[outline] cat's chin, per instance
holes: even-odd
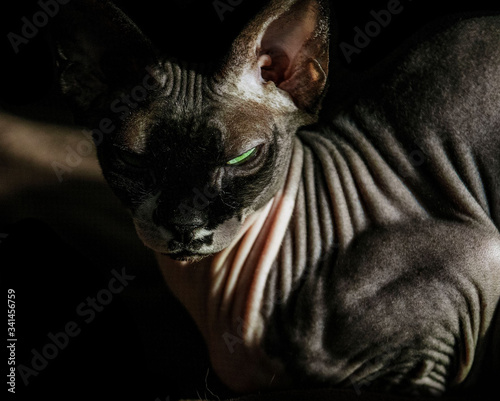
[[[161,255],[166,256],[174,260],[184,262],[188,262],[193,263],[198,262],[212,255],[210,254],[192,254],[176,253],[172,254],[166,253],[161,253]]]

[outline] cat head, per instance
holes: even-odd
[[[220,251],[230,244],[249,215],[262,207],[277,193],[286,178],[295,132],[299,127],[316,121],[327,81],[328,61],[328,11],[326,5],[316,0],[271,1],[238,35],[225,58],[210,64],[195,64],[179,61],[161,53],[125,14],[109,1],[89,0],[68,5],[56,26],[61,88],[74,107],[76,121],[94,131],[102,171],[111,188],[130,210],[139,236],[148,247],[177,259],[194,260]]]

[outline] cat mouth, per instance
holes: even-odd
[[[169,252],[164,254],[175,260],[182,261],[197,261],[211,255],[213,252],[206,252],[209,247],[213,244],[213,234],[210,234],[198,239],[193,238],[186,240],[173,239],[169,241],[168,246]]]
[[[192,235],[188,236],[177,236],[173,239],[169,241],[169,247],[174,250],[181,249],[179,250],[185,249],[190,250],[196,253],[201,247],[205,246],[209,246],[213,244],[213,232],[200,238],[194,238]]]
[[[191,230],[184,230],[181,232],[172,228],[168,228],[154,224],[149,220],[138,218],[134,219],[137,233],[144,245],[159,254],[167,256],[173,260],[184,261],[197,261],[215,254],[228,247],[236,236],[241,226],[241,219],[235,217],[220,224],[214,229],[210,228],[199,228]]]

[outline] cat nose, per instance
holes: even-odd
[[[207,219],[206,214],[201,211],[196,210],[192,210],[188,212],[183,212],[183,211],[175,213],[167,219],[167,223],[175,227],[180,231],[192,230],[203,226],[207,224]]]
[[[170,220],[170,226],[173,230],[174,237],[184,243],[189,243],[196,238],[196,229],[206,226],[206,221],[196,216],[188,220],[184,219],[175,218]]]
[[[161,208],[157,208],[154,213],[153,218],[154,222],[158,225],[162,225],[168,228],[172,228],[180,233],[187,233],[192,232],[198,228],[206,226],[208,222],[206,215],[201,211],[193,210],[188,213],[177,210],[173,214],[167,215],[163,212]]]

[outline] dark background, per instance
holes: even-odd
[[[195,61],[213,59],[223,54],[246,21],[259,10],[266,0],[244,0],[231,11],[225,12],[222,22],[214,7],[213,0],[171,0],[167,2],[148,0],[115,0],[159,48],[174,56]],[[21,16],[31,16],[40,9],[36,0],[18,0],[9,3],[9,8],[4,8],[0,14],[0,72],[0,106],[19,113],[29,113],[44,118],[35,108],[47,108],[48,96],[57,91],[53,57],[48,36],[49,26],[41,28],[39,34],[26,45],[21,45],[19,53],[15,55],[7,38],[7,32],[19,33],[22,25]],[[428,0],[400,0],[403,11],[393,17],[391,23],[358,55],[354,55],[351,64],[340,54],[332,61],[351,71],[363,71],[375,65],[409,37],[428,23],[450,14],[490,11],[500,8],[499,2],[482,0],[447,3]],[[332,46],[333,51],[338,50],[338,43],[345,42],[352,44],[356,25],[363,29],[365,24],[373,19],[369,11],[387,9],[388,0],[367,1],[332,1],[334,23],[338,36]]]
[[[18,295],[16,328],[18,335],[17,362],[29,365],[32,348],[40,350],[47,342],[47,333],[61,331],[69,320],[82,321],[74,312],[78,304],[107,286],[113,269],[120,271],[125,265],[136,278],[90,325],[80,324],[82,331],[26,388],[18,376],[16,399],[102,399],[172,400],[181,397],[223,398],[231,395],[209,370],[208,360],[200,336],[189,318],[163,285],[161,277],[150,260],[142,266],[139,261],[120,257],[96,258],[86,253],[85,248],[74,248],[45,221],[30,219],[8,224],[0,220],[0,233],[8,234],[8,238],[0,238],[0,271],[2,284],[15,289]],[[149,0],[134,1],[116,0],[157,46],[173,56],[194,61],[214,59],[222,55],[244,24],[266,2],[262,0],[244,0],[221,20],[214,9],[212,0],[194,0],[161,2]],[[30,17],[40,9],[35,0],[9,2],[9,8],[1,10],[0,37],[0,107],[12,113],[49,122],[70,122],[71,118],[59,97],[48,27],[40,29],[40,33],[26,45],[21,45],[20,52],[15,55],[7,38],[7,32],[20,32],[22,15]],[[339,53],[334,57],[332,81],[344,70],[351,74],[352,84],[357,85],[356,78],[379,63],[407,39],[427,24],[447,15],[495,10],[494,2],[480,1],[455,3],[447,7],[434,0],[400,0],[403,9],[379,35],[349,63]],[[356,26],[362,28],[373,19],[369,12],[387,8],[387,1],[336,1],[332,5],[337,33],[332,49],[334,55],[340,42],[352,44]]]

